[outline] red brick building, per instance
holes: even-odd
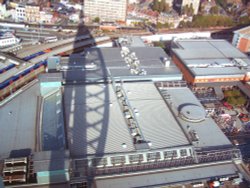
[[[250,52],[250,26],[243,28],[239,30],[234,31],[234,35],[233,39],[232,44],[238,48],[240,50],[245,53]]]

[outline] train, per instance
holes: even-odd
[[[21,23],[12,23],[4,22],[0,22],[0,27],[7,28],[28,28],[29,26],[25,24]]]
[[[38,56],[42,55],[46,53],[48,53],[52,51],[53,50],[49,48],[49,49],[44,50],[30,55],[23,58],[22,60],[27,61],[28,61]]]
[[[15,67],[17,65],[13,64],[11,64],[1,69],[0,70],[0,74],[1,74]]]
[[[1,83],[0,84],[0,99],[2,99],[6,97],[12,92],[24,85],[28,82],[32,80],[37,77],[40,73],[45,72],[46,67],[47,65],[47,61],[42,61],[32,66],[17,74],[13,76]]]

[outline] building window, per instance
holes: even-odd
[[[171,151],[165,151],[164,154],[164,158],[166,159],[170,159],[178,157],[177,156],[177,151],[175,150]]]
[[[94,158],[92,162],[93,162],[93,166],[105,166],[107,163],[107,159],[105,158]]]
[[[185,149],[181,149],[180,152],[181,157],[187,156],[187,150]]]
[[[125,162],[125,156],[114,156],[116,157],[111,157],[111,160],[112,164],[124,164]]]
[[[157,153],[148,153],[147,156],[147,160],[150,161],[154,161],[160,159],[160,152],[155,152]]]
[[[138,154],[134,155],[129,155],[129,159],[131,163],[137,163],[143,161],[143,155],[141,154]]]

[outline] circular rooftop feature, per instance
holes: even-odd
[[[181,118],[187,121],[192,122],[200,122],[204,120],[206,116],[206,114],[205,110],[201,107],[197,105],[193,104],[186,104],[188,105],[184,105],[180,108],[179,112],[181,116]]]

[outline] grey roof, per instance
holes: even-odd
[[[125,121],[119,105],[112,87],[111,85],[97,85],[65,86],[64,93],[65,118],[67,130],[69,149],[71,153],[72,157],[80,157],[88,155],[95,155],[100,156],[111,153],[128,152],[135,150],[132,142],[132,138],[129,133],[128,127]],[[127,146],[127,148],[121,147],[124,142]]]
[[[177,48],[172,49],[175,54],[179,57],[182,62],[191,72],[195,76],[207,76],[216,75],[216,76],[220,75],[224,76],[228,75],[243,76],[248,70],[235,65],[232,60],[242,60],[245,64],[246,68],[250,69],[250,61],[245,54],[233,46],[228,42],[224,40],[198,40],[179,40],[175,42]],[[202,68],[199,66],[205,66]]]
[[[0,151],[0,158],[8,157],[9,154],[14,153],[18,156],[23,154],[21,153],[25,150],[34,150],[36,141],[35,143],[36,127],[35,129],[36,121],[36,117],[37,97],[39,93],[39,84],[36,84],[30,88],[17,96],[0,108],[0,117],[1,121],[0,126],[0,142],[5,144],[1,144]]]
[[[233,164],[229,163],[230,164],[221,164],[205,166],[198,166],[194,168],[190,168],[178,170],[170,170],[163,172],[144,174],[122,177],[122,176],[119,177],[96,180],[96,184],[98,188],[113,188],[120,187],[118,188],[137,187],[161,187],[165,185],[176,184],[186,182],[198,182],[202,180],[209,180],[213,177],[219,177],[223,176],[224,177],[237,175],[237,168]]]
[[[41,152],[36,152],[34,153],[32,158],[34,166],[34,172],[54,171],[59,170],[68,170],[69,168],[69,152],[67,151],[45,151]]]
[[[245,27],[238,30],[234,31],[234,33],[237,33],[242,35],[246,37],[250,37],[250,26]]]
[[[167,106],[165,102],[153,83],[124,83],[123,87],[126,92],[127,97],[131,107],[137,109],[139,115],[135,116],[144,137],[146,141],[150,141],[152,144],[151,149],[156,149],[187,145],[190,144],[186,137]]]
[[[84,56],[76,55],[71,56],[69,59],[65,58],[61,58],[60,66],[69,66],[74,67],[74,71],[70,70],[63,72],[63,76],[66,81],[75,81],[90,82],[101,81],[109,79],[112,77],[116,79],[131,80],[132,77],[135,80],[152,80],[156,79],[165,80],[181,79],[182,75],[176,66],[172,62],[169,67],[165,67],[162,61],[163,59],[168,57],[165,52],[161,48],[155,47],[129,47],[130,51],[135,53],[137,57],[140,61],[140,66],[147,71],[147,75],[136,75],[131,73],[125,61],[121,56],[121,48],[91,48],[86,51]],[[96,70],[84,70],[85,64],[93,63],[94,62],[97,66]]]
[[[193,122],[184,120],[180,115],[179,116],[181,110],[185,107],[189,106],[192,109],[188,111],[191,116],[195,112],[191,111],[196,109],[198,110],[204,110],[203,106],[200,103],[194,95],[190,90],[189,88],[167,88],[167,92],[169,95],[171,101],[168,100],[168,103],[172,102],[171,103],[171,107],[175,115],[185,131],[189,134],[188,132],[193,130],[196,131],[199,138],[199,142],[195,146],[199,147],[204,148],[231,147],[232,145],[230,141],[228,139],[223,133],[218,126],[211,117],[205,117],[198,122]],[[196,120],[189,116],[190,120]]]
[[[42,82],[61,82],[62,80],[62,74],[60,73],[42,73],[44,74],[40,74],[39,77],[39,81]]]
[[[63,118],[62,99],[61,90],[55,91],[55,92],[44,98],[43,102],[42,117],[41,138],[42,136],[42,149],[43,151],[54,150],[60,150],[64,149],[65,145],[64,121]]]
[[[229,75],[233,77],[234,76],[241,76],[245,74],[245,70],[237,68],[238,67],[217,67],[215,68],[192,68],[191,72],[192,71],[196,76],[204,76],[205,73],[207,77],[208,76],[211,75],[215,75],[219,76],[222,75],[226,75],[230,76]]]

